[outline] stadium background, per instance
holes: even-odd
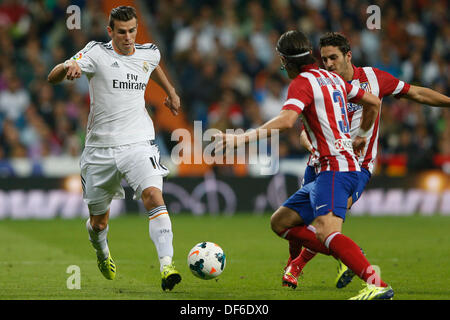
[[[202,121],[203,128],[253,128],[278,113],[285,97],[288,80],[280,70],[279,60],[274,48],[279,35],[290,29],[300,28],[307,34],[317,49],[319,36],[330,30],[343,32],[351,40],[354,64],[358,66],[370,65],[384,70],[409,83],[429,87],[450,96],[450,38],[449,9],[447,1],[337,1],[315,0],[244,1],[222,0],[123,1],[5,0],[0,3],[0,34],[7,35],[0,37],[0,218],[42,218],[87,216],[86,208],[81,199],[78,161],[83,147],[89,103],[87,78],[52,86],[45,79],[53,66],[71,57],[91,40],[109,41],[105,28],[109,11],[114,7],[123,4],[136,6],[139,16],[138,43],[154,42],[162,52],[162,64],[181,97],[183,114],[174,118],[162,104],[163,92],[152,82],[146,92],[147,104],[157,131],[157,141],[165,163],[172,171],[165,184],[165,196],[171,213],[190,212],[197,215],[271,212],[298,187],[308,155],[299,145],[298,134],[299,126],[281,135],[279,173],[273,176],[261,176],[257,168],[246,166],[173,165],[169,154],[176,142],[171,140],[171,132],[178,128],[192,129],[193,120]],[[450,110],[424,106],[405,100],[386,98],[383,102],[379,154],[376,172],[363,196],[351,212],[355,215],[450,215]],[[112,215],[143,211],[141,204],[131,201],[131,191],[127,188],[127,200],[114,202]],[[370,3],[381,8],[381,30],[368,30],[365,22],[370,15],[366,10]],[[77,5],[81,10],[80,29],[68,30],[69,5]]]

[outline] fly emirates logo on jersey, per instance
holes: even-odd
[[[127,90],[140,90],[145,91],[146,87],[146,83],[138,81],[138,75],[129,73],[127,73],[126,76],[126,81],[122,81],[117,79],[113,79],[112,81],[113,87],[114,89]]]

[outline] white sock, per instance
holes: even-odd
[[[97,232],[93,229],[90,223],[90,219],[88,219],[86,223],[86,227],[88,231],[89,235],[89,239],[92,244],[92,245],[96,251],[97,257],[101,260],[102,260],[106,259],[109,255],[109,250],[107,242],[107,235],[109,227],[107,224],[107,226],[104,230]]]
[[[171,221],[167,211],[166,206],[160,206],[153,209],[148,212],[149,216],[149,231],[150,237],[154,243],[157,251],[158,257],[160,261],[160,270],[162,270],[164,266],[172,263],[173,251],[173,247],[172,243],[173,239],[173,235]]]

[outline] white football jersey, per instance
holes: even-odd
[[[90,111],[88,119],[86,141],[84,145],[98,147],[110,147],[124,145],[154,139],[155,135],[153,123],[145,107],[145,92],[150,75],[160,62],[160,53],[156,45],[150,43],[142,45],[135,44],[135,52],[131,55],[122,55],[113,50],[112,41],[107,43],[91,41],[73,57],[89,80],[90,104]]]

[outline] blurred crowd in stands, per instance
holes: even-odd
[[[202,120],[205,128],[253,128],[278,114],[284,101],[289,80],[280,69],[279,59],[274,49],[280,34],[291,29],[302,29],[312,41],[319,64],[321,64],[317,49],[319,37],[328,31],[340,31],[348,37],[352,45],[353,63],[357,66],[373,66],[384,70],[409,83],[432,88],[450,96],[450,42],[449,3],[444,0],[390,1],[328,0],[166,0],[168,1],[144,1],[148,25],[161,52],[164,65],[182,100],[182,104],[188,121]],[[106,31],[107,19],[101,8],[101,1],[31,0],[2,0],[0,6],[0,116],[0,159],[27,158],[37,160],[50,155],[80,156],[83,146],[89,105],[88,84],[86,79],[54,86],[46,82],[47,74],[54,65],[68,59],[92,40],[110,41]],[[404,155],[410,171],[436,167],[435,155],[450,155],[450,110],[423,106],[403,99],[385,98],[383,102],[379,152],[381,159]],[[280,158],[305,157],[306,153],[299,144],[298,131],[301,127],[300,121],[298,127],[281,135]],[[74,4],[81,8],[81,30],[67,30],[67,7]],[[366,10],[369,4],[379,5],[381,12],[381,30],[369,30],[365,23],[370,14]],[[164,139],[162,150],[171,150],[170,133],[156,124],[157,130]]]

